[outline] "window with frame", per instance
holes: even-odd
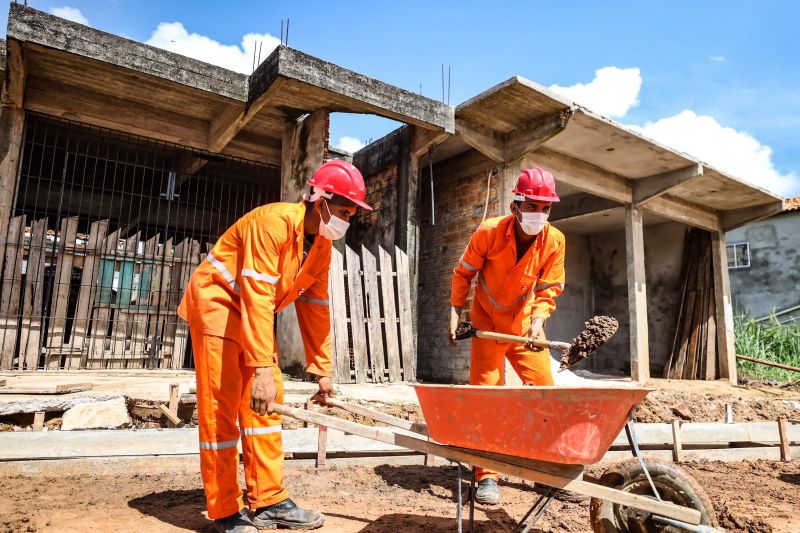
[[[728,266],[729,269],[746,268],[750,268],[750,261],[749,242],[743,242],[741,243],[734,243],[726,245]]]

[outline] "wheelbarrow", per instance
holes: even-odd
[[[649,389],[630,387],[490,387],[439,385],[414,385],[426,423],[415,423],[361,406],[331,399],[327,405],[374,419],[392,427],[372,427],[313,411],[272,404],[271,411],[307,422],[446,459],[457,464],[461,473],[462,463],[472,466],[469,527],[473,531],[475,466],[534,482],[547,488],[517,525],[516,531],[527,532],[544,512],[558,489],[591,497],[590,516],[593,530],[597,533],[628,532],[663,532],[690,531],[700,533],[716,532],[717,521],[710,500],[698,483],[671,463],[644,459],[639,452],[631,410],[648,395]],[[585,466],[599,462],[624,427],[634,457],[610,467],[598,480],[584,473]],[[461,475],[458,476],[458,532],[462,529]]]

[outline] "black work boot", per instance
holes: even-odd
[[[325,518],[323,514],[316,511],[304,509],[296,505],[291,499],[287,499],[268,507],[263,507],[256,510],[253,519],[253,523],[260,529],[275,529],[280,528],[298,530],[307,530],[319,528],[324,524]]]
[[[214,531],[218,533],[257,533],[258,529],[254,525],[244,509],[228,517],[221,519],[214,520]]]
[[[500,503],[500,494],[497,482],[491,478],[486,478],[479,482],[475,495],[475,500],[479,503],[489,505],[495,505]]]

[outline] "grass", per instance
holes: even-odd
[[[756,322],[750,316],[740,315],[735,318],[735,353],[800,368],[800,324],[793,322],[783,325],[779,323],[776,317],[772,316],[767,320]],[[800,373],[793,372],[754,363],[738,360],[737,367],[740,375],[751,378],[764,379],[773,379],[779,381],[794,381],[800,379]]]

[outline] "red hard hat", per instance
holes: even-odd
[[[346,198],[365,209],[372,210],[370,206],[365,203],[366,191],[363,177],[359,170],[351,163],[341,160],[332,160],[323,164],[316,170],[307,183],[310,186],[318,188],[328,193],[336,194]]]
[[[559,202],[560,200],[556,192],[555,181],[552,173],[538,167],[528,169],[524,169],[518,178],[516,186],[511,192],[515,195],[514,199],[519,201],[532,200],[546,202]]]

